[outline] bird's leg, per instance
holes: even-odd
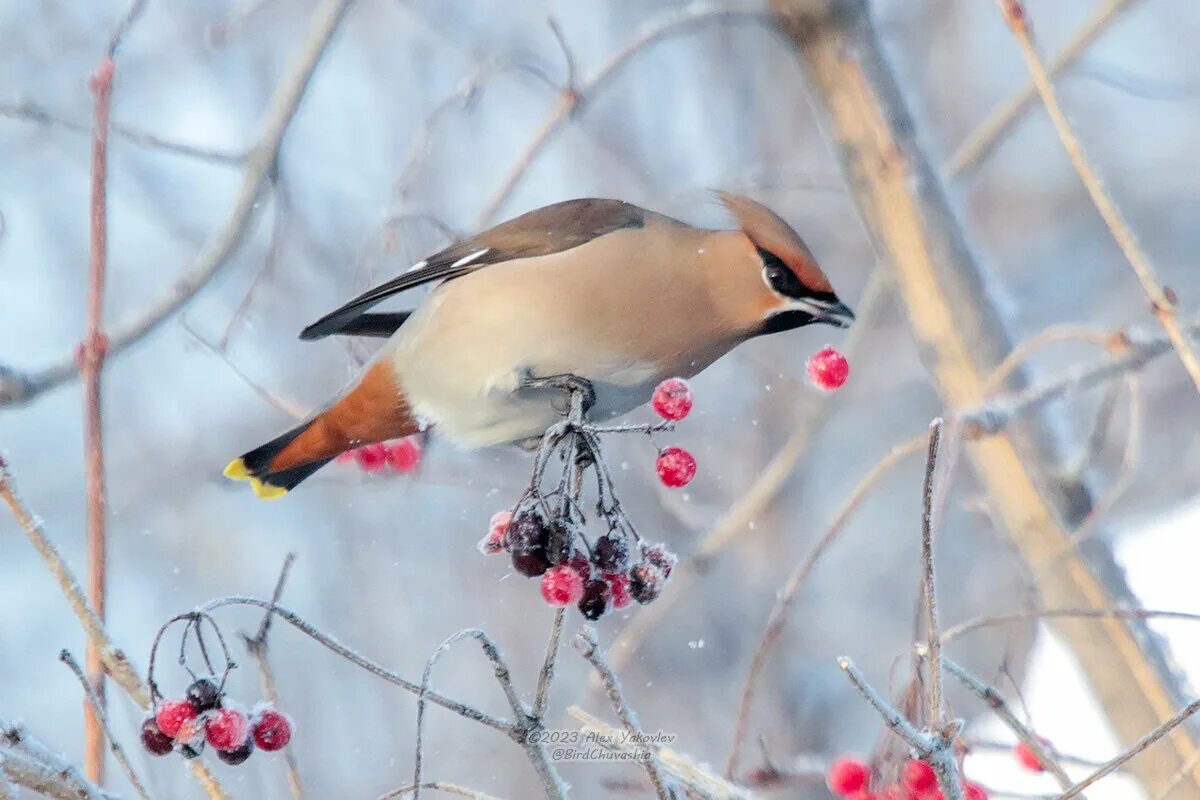
[[[526,371],[519,384],[520,388],[531,389],[549,388],[559,390],[565,394],[565,402],[554,406],[556,411],[565,416],[570,413],[571,405],[571,398],[577,393],[582,396],[582,407],[585,415],[595,402],[595,392],[590,381],[575,375],[568,373],[540,377],[536,377],[530,372]]]

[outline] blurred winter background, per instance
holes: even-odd
[[[332,466],[281,502],[265,504],[219,475],[222,465],[339,390],[372,345],[297,341],[302,325],[466,231],[566,197],[619,197],[708,227],[730,224],[708,189],[740,190],[769,204],[806,236],[844,297],[856,308],[878,264],[876,311],[853,333],[851,382],[829,398],[806,385],[803,363],[821,345],[848,346],[843,332],[811,328],[747,344],[694,380],[696,411],[671,439],[698,455],[700,476],[683,492],[658,487],[646,441],[615,442],[610,453],[627,509],[648,536],[687,556],[755,483],[784,443],[803,453],[777,492],[734,519],[733,537],[623,661],[625,689],[646,728],[677,734],[676,747],[721,769],[751,655],[779,588],[872,465],[943,410],[896,291],[859,218],[793,43],[764,17],[707,18],[643,46],[597,87],[586,82],[652,23],[685,6],[672,0],[591,0],[506,2],[363,0],[353,4],[302,100],[246,239],[176,315],[110,361],[103,378],[110,541],[109,629],[140,668],[161,621],[217,595],[269,593],[287,551],[298,554],[285,603],[365,653],[415,679],[436,644],[464,626],[487,629],[510,660],[520,690],[531,693],[551,616],[533,584],[474,550],[491,514],[515,500],[531,462],[516,451],[464,453],[434,441],[417,477],[367,477],[352,467]],[[113,119],[126,132],[111,139],[109,327],[136,319],[183,275],[212,232],[225,225],[243,174],[239,157],[255,139],[267,99],[299,50],[317,0],[152,0],[119,51]],[[7,0],[0,5],[0,365],[27,371],[67,359],[84,331],[91,101],[86,85],[125,1]],[[1030,0],[1029,11],[1045,52],[1057,53],[1105,6],[1119,8],[1057,84],[1110,188],[1185,311],[1196,306],[1200,195],[1196,140],[1200,125],[1200,5],[1176,0]],[[850,688],[833,659],[847,653],[879,686],[904,689],[917,600],[920,457],[885,477],[803,588],[753,705],[744,768],[762,764],[758,738],[777,759],[870,750],[884,734],[878,719]],[[1040,107],[1032,108],[976,163],[941,175],[984,272],[986,297],[1014,343],[1062,322],[1109,330],[1153,323],[1144,295],[1090,203]],[[1146,606],[1195,612],[1199,398],[1170,352],[1141,373],[1139,426],[1131,427],[1127,384],[1118,381],[1111,424],[1083,459],[1106,389],[1070,395],[1044,415],[1063,460],[1040,471],[1085,477],[1099,495],[1120,482],[1127,443],[1136,436],[1128,484],[1091,532]],[[280,625],[271,650],[283,703],[300,725],[293,747],[308,797],[375,797],[411,778],[415,702]],[[1014,41],[992,1],[878,0],[870,8],[930,161],[944,166],[981,120],[1029,82]],[[0,522],[0,715],[23,719],[42,740],[78,760],[82,749],[79,686],[55,658],[62,646],[82,654],[85,641],[60,591],[8,516]],[[972,633],[949,652],[1009,695],[1016,708],[1065,752],[1102,760],[1121,749],[1075,657],[1053,629],[1029,623]],[[27,500],[78,573],[85,569],[81,385],[74,379],[0,411],[0,443]],[[959,464],[940,546],[945,622],[1039,606],[1035,585],[965,460]],[[519,749],[498,734],[433,709],[426,753],[427,774],[512,799],[536,796],[537,784]],[[437,689],[501,714],[504,703],[477,651],[467,646],[444,659]],[[588,665],[565,653],[547,724],[565,726],[570,703],[608,717],[606,703],[587,689]],[[240,769],[213,765],[235,798],[290,797],[278,763],[259,757]],[[967,773],[993,787],[1048,795],[1054,784],[1022,773],[1006,752],[969,757]],[[135,748],[134,759],[157,797],[200,797],[201,791],[175,758],[152,762]],[[549,18],[557,20],[583,93],[580,104],[524,166],[522,160],[560,106],[569,65]],[[609,796],[609,779],[640,777],[631,767],[565,764],[576,797]],[[1104,351],[1069,342],[1037,353],[1025,378],[1036,382]],[[1183,668],[1197,669],[1200,634],[1191,623],[1154,624]],[[956,688],[950,700],[977,739],[1005,739],[981,703]],[[141,713],[113,689],[112,718],[130,743]],[[241,650],[232,693],[251,701],[260,695],[250,659]],[[1117,776],[1088,793],[1093,799],[1143,797],[1134,782]],[[606,645],[646,609],[632,608],[597,624]],[[787,786],[779,796],[827,797],[820,780]],[[258,614],[227,611],[228,630],[253,630]],[[206,151],[187,155],[138,138],[141,133]],[[1112,571],[1113,602],[1128,602]],[[114,767],[111,787],[129,790]]]

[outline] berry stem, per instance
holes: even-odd
[[[556,662],[561,642],[565,609],[560,607],[555,610],[544,662],[539,674],[536,692],[531,714],[534,719],[539,721],[543,718],[547,704],[550,687],[554,677]]]

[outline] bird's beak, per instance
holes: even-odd
[[[817,317],[815,321],[830,324],[842,328],[849,328],[855,320],[855,316],[852,310],[846,305],[839,300],[828,305]]]

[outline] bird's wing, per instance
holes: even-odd
[[[617,230],[643,227],[647,211],[623,201],[604,199],[575,199],[540,208],[503,223],[447,248],[419,263],[401,275],[364,293],[305,328],[300,335],[300,339],[318,339],[339,332],[370,308],[390,296],[432,281],[451,279],[483,267],[516,259],[547,255],[571,249]]]

